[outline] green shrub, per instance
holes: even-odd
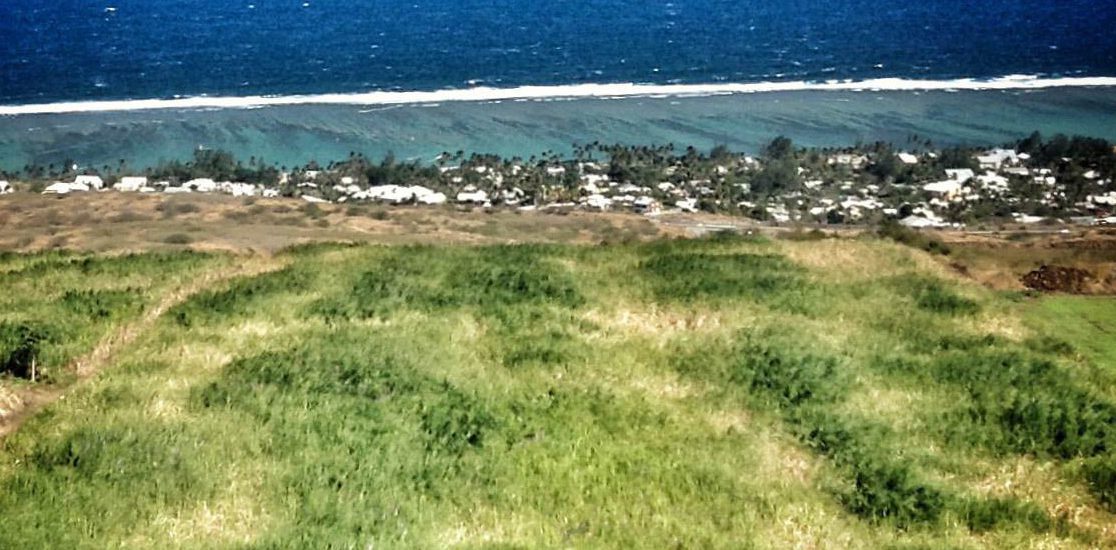
[[[1083,469],[1084,476],[1089,486],[1091,491],[1108,511],[1116,513],[1116,458],[1110,449],[1110,455],[1093,459],[1085,462]]]
[[[930,523],[938,520],[946,506],[946,499],[939,491],[918,481],[906,466],[889,461],[880,461],[865,459],[854,464],[854,490],[844,496],[844,503],[851,511],[865,518],[891,521],[901,528],[917,523]]]
[[[844,390],[837,368],[838,364],[834,358],[809,355],[792,355],[768,346],[751,343],[744,346],[738,353],[737,369],[732,375],[733,382],[748,384],[752,391],[771,396],[780,407],[795,407],[811,401],[831,401]]]
[[[234,280],[225,290],[213,290],[200,293],[171,309],[168,314],[181,326],[190,326],[194,323],[224,319],[236,313],[242,313],[250,306],[269,296],[281,292],[298,292],[307,289],[311,278],[307,273],[294,267],[288,267],[280,270]]]
[[[496,427],[496,419],[474,398],[468,397],[455,389],[447,383],[444,383],[438,392],[441,398],[422,403],[421,418],[422,427],[428,438],[427,448],[431,450],[459,454],[467,448],[481,446],[486,432]]]
[[[1021,525],[1035,532],[1042,532],[1050,530],[1053,526],[1053,522],[1043,509],[1034,503],[1022,501],[1015,498],[990,498],[988,499],[972,499],[964,501],[958,504],[960,514],[971,531],[978,533],[988,532],[1009,525]]]
[[[913,229],[907,227],[893,220],[887,220],[881,224],[877,231],[878,236],[915,248],[934,254],[947,255],[951,253],[950,247],[940,240]]]
[[[362,273],[347,294],[322,299],[310,306],[309,313],[334,320],[355,318],[360,319],[386,316],[403,309],[423,311],[476,306],[483,314],[493,314],[517,305],[550,305],[566,308],[577,307],[584,302],[572,277],[547,260],[551,250],[541,247],[520,245],[487,247],[469,250],[467,254],[448,253],[444,250],[427,247],[403,247],[378,260],[372,269]]]
[[[929,284],[919,294],[916,302],[919,308],[936,313],[950,315],[967,315],[976,313],[981,308],[973,301],[962,297],[938,284]]]
[[[47,370],[40,364],[43,346],[51,340],[52,330],[48,327],[22,323],[0,322],[0,373],[27,379],[32,378],[33,370],[36,378],[42,377]]]
[[[810,288],[803,276],[803,270],[781,256],[776,255],[741,253],[716,254],[703,252],[655,252],[638,267],[650,280],[653,298],[669,302],[692,302],[702,300],[744,299],[756,301],[797,313],[804,313],[811,310],[811,301],[802,293]]]

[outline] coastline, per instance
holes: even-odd
[[[1011,91],[1044,90],[1055,88],[1089,88],[1116,87],[1116,77],[1081,77],[1049,78],[1027,75],[1009,75],[991,79],[922,80],[895,78],[855,80],[697,84],[646,84],[628,83],[527,86],[507,88],[481,87],[427,91],[376,91],[361,93],[261,96],[202,96],[161,99],[133,99],[98,101],[79,101],[18,105],[0,105],[0,116],[5,116],[188,109],[237,109],[305,105],[379,106],[471,102],[541,101],[589,99],[668,98],[812,91],[845,92]]]

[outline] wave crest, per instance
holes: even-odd
[[[629,83],[532,86],[509,88],[480,87],[431,91],[378,91],[359,93],[270,96],[216,97],[202,96],[181,98],[69,102],[0,106],[0,116],[170,109],[228,109],[299,105],[356,105],[361,106],[423,104],[450,102],[487,102],[513,100],[539,101],[582,98],[685,97],[803,91],[924,91],[1029,90],[1066,87],[1116,87],[1116,77],[1082,77],[1048,78],[1026,75],[1010,75],[994,79],[918,80],[886,78],[855,81],[727,83],[705,84],[670,84],[666,85]]]

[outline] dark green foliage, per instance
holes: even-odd
[[[949,315],[964,315],[973,314],[979,311],[979,306],[974,302],[955,293],[939,284],[933,283],[927,285],[920,291],[916,302],[919,308],[932,312]]]
[[[849,510],[863,517],[893,521],[897,526],[904,527],[917,523],[926,523],[936,521],[945,509],[946,499],[939,491],[918,481],[907,466],[888,460],[866,458],[853,464],[854,490],[842,498]]]
[[[535,246],[496,246],[470,250],[465,254],[447,254],[442,250],[425,247],[404,247],[380,258],[371,269],[362,273],[347,294],[322,299],[311,306],[310,313],[330,319],[339,319],[383,317],[404,309],[423,311],[469,307],[476,308],[483,314],[493,314],[516,306],[553,306],[561,308],[575,308],[585,301],[578,291],[574,280],[550,259],[551,249]]]
[[[770,396],[779,407],[793,408],[808,402],[832,400],[844,390],[838,370],[838,363],[834,358],[809,355],[791,355],[782,350],[749,341],[738,353],[736,368],[731,377],[733,382],[746,384],[755,392]]]
[[[274,407],[291,400],[317,404],[325,410],[344,410],[355,419],[377,420],[389,415],[419,418],[420,431],[427,440],[427,451],[459,454],[467,448],[482,445],[485,431],[496,426],[496,420],[481,403],[444,382],[437,382],[419,374],[398,351],[397,342],[351,333],[323,336],[317,341],[288,351],[267,353],[238,360],[228,366],[220,380],[195,392],[195,402],[203,407],[236,407],[252,412],[267,422],[276,421],[275,428],[285,430],[295,427],[288,422],[270,415]]]
[[[513,368],[532,365],[539,366],[548,366],[568,363],[585,356],[585,343],[578,337],[579,329],[587,329],[582,321],[567,310],[529,305],[486,311],[486,331],[484,342],[495,360],[506,367]]]
[[[1075,349],[1070,343],[1057,337],[1049,335],[1043,335],[1027,339],[1024,343],[1031,350],[1041,354],[1068,356],[1075,354]]]
[[[726,367],[691,365],[684,355],[681,359],[680,373],[716,378],[723,377],[721,382],[744,388],[755,398],[778,411],[804,442],[848,472],[851,490],[838,496],[851,512],[875,521],[887,521],[899,527],[935,522],[947,508],[947,499],[939,490],[918,480],[918,476],[906,465],[889,455],[884,436],[878,427],[861,425],[825,411],[826,407],[839,401],[847,391],[847,382],[842,375],[836,358],[788,351],[790,347],[777,335],[741,333],[733,345],[731,364]]]
[[[469,397],[452,387],[448,383],[444,383],[440,391],[442,398],[421,404],[421,426],[429,440],[426,447],[430,450],[443,451],[457,455],[469,447],[478,447],[484,442],[484,434],[496,427],[496,420],[484,407],[477,403],[475,398]]]
[[[979,304],[958,294],[943,284],[940,280],[924,276],[910,275],[905,275],[892,278],[887,282],[901,294],[909,295],[914,298],[916,306],[922,310],[948,316],[976,314],[980,309]]]
[[[143,525],[167,507],[177,507],[194,498],[211,499],[219,478],[201,467],[198,460],[201,438],[184,431],[182,426],[160,422],[122,423],[68,429],[60,435],[45,435],[37,439],[23,457],[21,467],[0,484],[0,508],[3,512],[4,529],[0,530],[0,546],[7,548],[45,547],[68,548],[104,545],[105,533],[120,525]],[[60,517],[42,513],[47,503],[66,508],[66,513]]]
[[[1084,476],[1089,486],[1091,491],[1108,511],[1116,513],[1116,452],[1111,452],[1108,456],[1096,458],[1085,462],[1083,469]]]
[[[1023,501],[1013,498],[991,498],[987,499],[971,499],[959,505],[961,515],[969,529],[978,533],[987,532],[1010,525],[1021,525],[1035,532],[1044,532],[1049,530],[1054,526],[1051,519],[1042,508],[1033,503]]]
[[[43,345],[51,340],[52,331],[49,327],[20,323],[0,322],[0,374],[6,374],[22,378],[32,378],[32,365],[36,366],[36,377],[42,376],[44,369],[42,365],[36,365],[39,361]]]
[[[541,265],[536,258],[523,258],[519,261],[510,254],[501,254],[502,258],[480,262],[454,273],[450,280],[450,285],[461,293],[463,302],[490,307],[497,307],[528,302],[539,303],[548,303],[564,307],[578,306],[582,301],[571,280],[554,269]]]
[[[190,326],[196,322],[207,322],[225,319],[235,314],[242,314],[253,304],[271,295],[282,292],[296,292],[306,289],[310,281],[309,274],[297,268],[289,267],[280,270],[259,275],[241,278],[234,281],[225,289],[202,292],[173,308],[169,313],[172,319],[182,326]]]
[[[892,220],[882,222],[877,232],[880,237],[892,240],[896,242],[934,254],[947,255],[951,253],[950,247],[940,240],[918,231],[904,226]]]
[[[1006,450],[1064,458],[1102,456],[1116,449],[1116,406],[1097,396],[1076,386],[1054,363],[1017,352],[1007,352],[993,349],[957,351],[938,355],[928,366],[936,380],[954,384],[967,390],[971,397],[970,417],[975,424],[991,431],[988,443]]]
[[[801,242],[808,242],[824,240],[830,238],[829,234],[817,228],[806,231],[800,228],[796,228],[795,230],[778,234],[778,238],[782,240]]]
[[[841,501],[854,513],[873,520],[893,522],[897,527],[907,527],[917,523],[931,523],[937,521],[950,503],[950,499],[938,489],[921,481],[906,463],[897,460],[888,453],[885,436],[879,427],[856,424],[835,415],[812,408],[794,411],[791,418],[804,442],[849,471],[852,477],[850,490],[840,495]]]
[[[810,311],[810,300],[801,294],[809,289],[801,269],[781,256],[761,254],[735,253],[679,252],[669,250],[654,252],[640,264],[640,270],[650,278],[652,292],[655,299],[670,302],[692,302],[702,300],[727,300],[742,299],[758,301],[776,308],[801,313]]]
[[[140,289],[127,289],[123,290],[69,290],[61,297],[60,304],[69,312],[91,321],[115,319],[127,314],[139,313],[142,309],[142,298]]]
[[[175,472],[181,475],[174,475],[178,483],[189,485],[192,477],[181,453],[183,449],[164,445],[152,440],[144,431],[124,428],[90,429],[77,429],[58,443],[39,446],[29,460],[36,468],[64,475],[115,483],[145,483],[149,474],[149,466],[166,472]]]

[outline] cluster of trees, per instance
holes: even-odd
[[[699,206],[705,210],[735,213],[740,202],[775,200],[805,189],[805,180],[820,180],[828,184],[848,182],[859,188],[875,185],[881,198],[899,205],[922,200],[918,184],[943,178],[946,168],[979,168],[975,158],[982,150],[968,147],[933,148],[932,141],[911,135],[901,150],[923,154],[913,166],[900,161],[894,144],[878,142],[843,148],[802,148],[786,137],[777,137],[760,150],[758,163],[721,145],[705,153],[693,147],[678,148],[672,143],[656,146],[591,143],[573,145],[571,156],[549,151],[525,158],[446,151],[433,163],[397,160],[392,153],[377,161],[354,151],[345,159],[324,165],[314,162],[289,169],[253,156],[243,162],[227,151],[198,149],[188,161],[168,161],[142,171],[132,170],[123,159],[114,167],[83,170],[112,180],[127,174],[143,174],[157,181],[181,182],[201,177],[278,187],[285,196],[298,193],[296,183],[313,179],[326,194],[346,177],[360,185],[419,185],[451,191],[470,185],[491,190],[497,180],[503,188],[517,187],[537,202],[570,200],[579,196],[579,164],[597,163],[610,180],[654,189],[661,181],[683,186],[699,181],[704,188]],[[1042,198],[1049,190],[1026,176],[1012,176],[1011,195],[1022,200],[1009,205],[993,200],[958,207],[950,216],[958,221],[971,217],[1004,216],[1016,210],[1044,216],[1070,210],[1088,195],[1101,191],[1098,181],[1116,177],[1116,155],[1110,142],[1096,138],[1058,135],[1046,140],[1038,133],[1006,146],[1030,155],[1029,167],[1049,169],[1066,196],[1055,206]],[[75,165],[69,161],[63,166],[25,166],[22,177],[32,180],[76,175]],[[843,154],[864,157],[863,167],[829,162],[834,156]],[[283,172],[290,172],[289,181],[281,184]],[[320,172],[315,179],[306,176],[309,171]],[[547,169],[562,166],[565,171]],[[446,167],[460,168],[443,172]]]

